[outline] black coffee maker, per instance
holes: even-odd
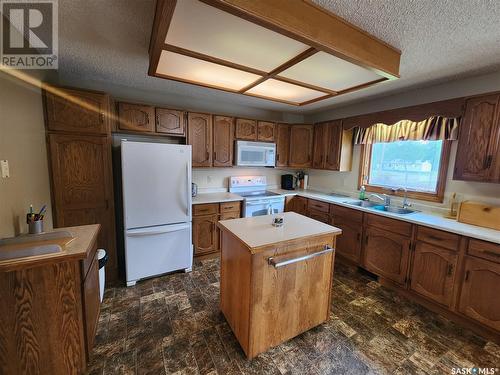
[[[281,188],[287,190],[294,190],[295,188],[295,176],[291,174],[284,174],[286,175],[281,175]]]

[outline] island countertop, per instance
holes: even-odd
[[[341,229],[332,226],[293,212],[286,212],[281,214],[261,216],[219,221],[218,225],[221,229],[229,231],[243,242],[250,248],[257,248],[296,239],[327,234],[341,235]],[[281,227],[274,227],[271,219],[275,217],[283,217],[285,224]]]
[[[92,248],[92,247],[99,232],[100,224],[94,224],[88,225],[70,227],[58,228],[53,231],[67,231],[75,238],[69,243],[61,248],[63,249],[58,252],[29,256],[20,258],[8,259],[0,261],[0,272],[7,272],[16,269],[36,266],[42,264],[46,264],[52,262],[56,262],[80,259],[86,259]],[[30,243],[26,243],[26,247],[30,245]]]

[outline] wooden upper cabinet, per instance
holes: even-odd
[[[325,137],[326,137],[325,163],[324,168],[329,170],[342,171],[350,171],[352,166],[353,140],[353,130],[344,130],[340,119],[327,123],[327,128]]]
[[[48,91],[43,92],[45,101],[46,121],[47,128],[51,131],[62,131],[86,134],[108,134],[110,131],[110,99],[108,95],[100,93],[69,89],[63,89],[57,88],[60,95],[56,95]]]
[[[314,138],[312,164],[312,168],[319,169],[323,169],[325,165],[325,157],[327,136],[327,125],[323,123],[322,124],[318,124],[314,126]]]
[[[465,259],[465,269],[459,305],[459,311],[469,317],[500,332],[500,298],[498,298],[498,286],[500,283],[500,264],[467,256]]]
[[[235,138],[241,140],[245,140],[256,141],[258,135],[257,120],[246,119],[236,118]]]
[[[467,100],[465,114],[463,120],[460,125],[460,134],[454,172],[454,179],[485,182],[500,182],[500,149],[499,145],[500,131],[500,95],[488,95]]]
[[[214,116],[213,121],[213,167],[231,167],[233,163],[233,148],[234,120],[232,117],[218,116]]]
[[[156,118],[156,132],[167,135],[184,137],[186,134],[186,129],[185,112],[177,110],[168,109],[162,108],[155,108]]]
[[[257,133],[257,137],[258,141],[269,142],[274,142],[275,140],[275,130],[276,126],[275,123],[262,121],[258,121]]]
[[[410,238],[405,236],[369,226],[367,226],[365,236],[364,259],[364,265],[367,270],[400,284],[404,284],[408,267],[410,247]]]
[[[410,287],[414,291],[447,307],[451,307],[453,296],[458,257],[456,251],[452,251],[422,242],[417,242],[415,249],[412,268]]]
[[[276,167],[284,167],[288,166],[289,162],[289,157],[290,135],[290,124],[276,124]]]
[[[208,167],[212,166],[212,116],[208,114],[194,113],[188,113],[188,132],[187,143],[192,146],[192,167]]]
[[[154,107],[146,105],[120,102],[118,104],[118,129],[123,130],[152,133],[155,129],[155,111]]]
[[[291,125],[290,130],[290,139],[289,162],[289,167],[300,168],[307,168],[312,166],[312,154],[314,135],[313,137],[314,129],[314,125]]]

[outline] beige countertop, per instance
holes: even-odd
[[[192,198],[192,204],[196,204],[217,203],[222,202],[241,201],[244,199],[242,196],[235,194],[227,192],[216,192],[214,193],[201,193],[196,196]]]
[[[271,191],[283,195],[297,195],[322,201],[373,214],[392,218],[415,224],[429,227],[465,236],[500,244],[500,231],[495,230],[458,222],[455,220],[445,218],[435,214],[423,212],[417,212],[404,215],[387,212],[351,205],[345,202],[357,201],[357,198],[337,196],[311,190],[297,190],[293,191],[280,189],[272,189]]]
[[[320,222],[293,212],[287,212],[282,214],[261,216],[219,221],[218,225],[222,230],[226,230],[232,233],[242,241],[250,248],[256,248],[296,239],[326,234],[340,235],[342,231],[338,228]],[[274,227],[272,224],[272,218],[277,216],[285,218],[283,227]]]
[[[20,258],[8,259],[0,261],[0,272],[6,272],[22,268],[31,267],[38,265],[56,262],[80,259],[85,259],[90,252],[100,230],[100,224],[88,225],[62,228],[58,228],[53,231],[67,231],[75,238],[66,245],[62,247],[62,250],[58,252],[24,257]],[[31,246],[29,242],[25,242],[25,247]],[[2,247],[0,247],[0,251],[2,251]]]

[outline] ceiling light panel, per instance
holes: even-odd
[[[274,79],[269,79],[265,81],[245,92],[249,94],[280,100],[291,102],[298,104],[326,95],[325,93],[314,90]]]
[[[182,0],[177,2],[165,41],[165,43],[252,68],[268,72],[274,69],[310,47],[300,42],[225,12],[196,0]]]
[[[168,51],[162,51],[157,69],[157,73],[171,77],[176,78],[203,85],[213,86],[237,91],[256,81],[261,77],[257,75],[239,70],[182,55]]]
[[[381,76],[372,71],[338,58],[332,55],[323,52],[319,52],[302,61],[282,72],[279,75],[283,77],[336,91],[340,91],[382,78]]]

